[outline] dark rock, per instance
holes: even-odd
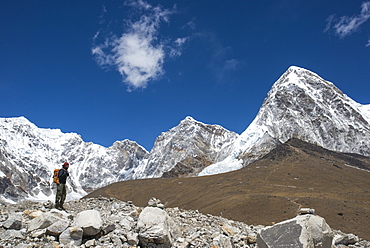
[[[257,238],[257,244],[259,248],[289,247],[302,248],[309,248],[313,247],[330,248],[332,244],[333,234],[330,228],[322,217],[307,214],[309,215],[300,215],[292,219],[278,223],[273,226],[262,229]]]

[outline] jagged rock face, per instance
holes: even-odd
[[[218,125],[209,125],[196,121],[192,117],[187,117],[177,126],[162,134],[157,138],[153,148],[148,156],[141,163],[135,172],[132,178],[157,177],[161,177],[165,172],[169,171],[173,168],[180,162],[184,160],[192,160],[188,157],[198,158],[196,160],[201,162],[200,167],[209,165],[223,159],[225,153],[224,151],[229,149],[231,145],[238,136],[236,133],[229,131]]]
[[[147,154],[146,150],[134,142],[126,140],[114,143],[111,147],[107,148],[91,143],[85,143],[79,135],[72,133],[63,133],[57,129],[42,129],[37,127],[26,119],[22,117],[17,118],[0,118],[0,188],[1,196],[5,199],[17,201],[27,197],[39,199],[47,199],[53,194],[51,185],[53,170],[61,167],[62,163],[67,161],[71,164],[70,169],[70,180],[68,180],[68,187],[70,191],[70,197],[74,198],[84,195],[86,191],[98,188],[119,180],[119,176],[124,173],[133,169],[143,157]]]
[[[313,72],[298,67],[292,66],[277,80],[268,93],[255,119],[234,143],[227,158],[206,168],[198,175],[207,175],[239,169],[260,158],[276,147],[279,143],[283,143],[292,138],[297,138],[310,143],[315,144],[334,151],[360,154],[370,157],[370,105],[362,105],[354,101],[344,94],[333,84],[323,79]]]
[[[284,143],[289,139],[294,137],[323,147],[334,151],[354,153],[370,156],[370,121],[363,112],[363,106],[357,103],[344,94],[333,84],[323,79],[316,74],[307,70],[296,67],[290,67],[273,86],[266,98],[255,121],[257,126],[264,126],[268,133],[273,137]]]
[[[205,168],[211,164],[211,162],[202,157],[196,156],[197,157],[188,156],[183,160],[177,163],[171,170],[164,173],[163,173],[162,177],[168,178],[179,177],[190,177],[195,176]]]
[[[148,152],[135,142],[127,140],[115,142],[111,147],[107,148],[95,145],[96,144],[89,143],[81,148],[78,152],[79,156],[78,160],[83,162],[83,171],[80,172],[78,176],[78,180],[85,191],[91,191],[111,183],[122,180],[120,179],[135,169],[139,162]],[[82,168],[80,164],[78,168]]]
[[[84,142],[80,136],[74,133],[63,133],[57,129],[43,129],[36,126],[23,117],[17,118],[0,118],[0,190],[3,201],[8,200],[18,201],[25,198],[48,199],[53,196],[52,183],[52,173],[54,169],[59,168],[67,160],[70,164],[70,178],[67,182],[70,192],[66,195],[72,199],[80,197],[93,190],[114,182],[136,178],[159,177],[173,168],[177,165],[175,173],[171,172],[166,176],[185,176],[194,175],[201,169],[217,161],[226,149],[227,150],[238,135],[219,126],[200,123],[189,117],[184,120],[176,127],[160,135],[157,139],[152,151],[149,153],[135,142],[127,140],[115,142],[111,147],[106,148],[90,142]],[[188,163],[195,168],[183,169],[181,165],[189,167]]]
[[[268,153],[282,143],[279,140],[272,137],[266,132],[265,132],[263,136],[252,146],[250,148],[243,151],[237,156],[237,159],[243,161],[243,165],[247,165],[250,163],[259,159],[263,156]]]

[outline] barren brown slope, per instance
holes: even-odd
[[[365,239],[370,240],[370,158],[363,157],[358,155],[332,152],[316,146],[294,139],[279,146],[263,158],[238,171],[206,177],[148,179],[118,182],[97,190],[85,197],[92,197],[103,196],[116,198],[127,201],[131,200],[135,205],[144,206],[151,197],[159,198],[168,207],[177,207],[185,209],[197,209],[201,212],[216,215],[221,215],[227,218],[244,222],[248,224],[258,224],[267,225],[294,217],[300,207],[308,207],[315,208],[317,214],[325,218],[332,228],[348,233],[354,233]],[[362,169],[355,168],[350,166],[362,167]]]

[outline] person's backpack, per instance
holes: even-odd
[[[53,178],[53,182],[60,184],[58,183],[60,183],[58,173],[59,175],[59,170],[61,169],[55,169],[54,172]]]

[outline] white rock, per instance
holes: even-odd
[[[138,220],[137,227],[139,235],[139,239],[140,243],[143,247],[148,247],[154,245],[152,244],[162,247],[171,247],[174,240],[181,236],[181,232],[179,227],[165,211],[159,208],[153,207],[146,207],[141,213]]]
[[[324,218],[318,216],[307,214],[309,215],[300,215],[292,219],[278,223],[270,227],[267,227],[261,230],[257,237],[257,244],[259,248],[288,247],[296,247],[309,248],[314,247],[327,248],[331,248],[333,236],[333,234],[330,228],[327,224]]]
[[[133,232],[129,232],[127,235],[127,242],[131,245],[135,246],[139,243],[138,234]]]
[[[131,216],[125,216],[125,217],[121,219],[119,223],[121,227],[125,230],[130,231],[132,226],[133,226],[134,220]]]
[[[299,213],[299,215],[310,214],[315,214],[315,209],[309,208],[300,208],[299,211],[298,215]]]
[[[92,247],[96,245],[96,243],[95,239],[92,239],[85,242],[85,247],[87,248]]]
[[[233,246],[230,238],[222,234],[219,235],[213,239],[213,245],[217,247],[228,248],[233,248]]]
[[[29,224],[27,231],[30,232],[34,231],[34,230],[46,228],[58,221],[61,220],[65,219],[67,215],[60,213],[61,211],[55,210],[57,211],[53,211],[47,212],[33,219]]]
[[[339,244],[346,245],[350,245],[354,244],[359,241],[359,238],[353,234],[343,234],[345,233],[339,235],[335,235],[334,239],[334,243],[337,245]]]
[[[39,238],[43,236],[44,234],[45,236],[46,230],[47,229],[39,229],[41,230],[37,230],[31,233],[31,237],[35,238]]]
[[[92,236],[96,235],[101,231],[103,222],[102,221],[99,211],[93,210],[87,210],[82,212],[78,213],[73,223],[73,226],[77,226],[82,228],[83,230],[83,236]]]

